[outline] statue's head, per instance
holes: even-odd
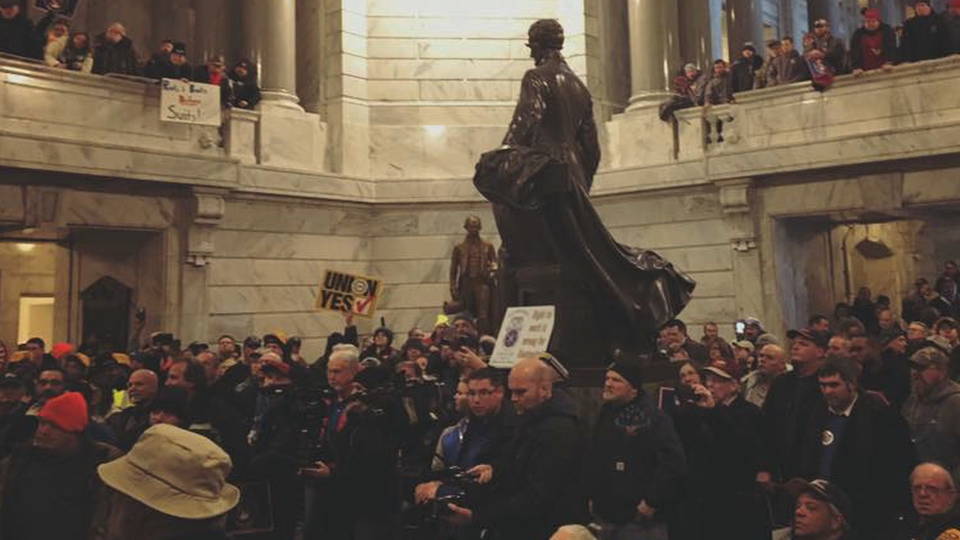
[[[562,50],[564,41],[564,30],[560,23],[555,19],[540,19],[531,25],[528,32],[528,41],[527,45],[531,50],[531,57],[537,59],[542,57],[546,53],[550,51],[557,51]]]
[[[464,228],[468,233],[473,234],[478,234],[482,228],[482,224],[481,219],[477,216],[470,216],[465,219]]]

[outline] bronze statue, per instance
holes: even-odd
[[[502,265],[505,293],[512,305],[554,304],[558,310],[551,350],[573,367],[598,367],[608,362],[603,351],[621,350],[639,353],[652,348],[658,328],[678,314],[688,302],[696,283],[655,253],[621,245],[612,239],[589,200],[589,191],[600,160],[600,151],[589,90],[564,61],[561,51],[564,39],[563,29],[557,20],[539,20],[530,27],[528,47],[537,66],[525,73],[512,122],[500,148],[482,155],[473,181],[480,192],[492,203],[505,254]]]
[[[483,240],[479,235],[483,224],[478,216],[469,216],[463,224],[467,234],[463,242],[455,246],[451,260],[450,275],[450,291],[452,299],[477,318],[478,330],[482,333],[490,332],[494,279],[497,268],[497,255],[493,245]]]

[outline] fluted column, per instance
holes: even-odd
[[[260,107],[282,107],[301,110],[296,92],[297,83],[296,66],[296,0],[240,0],[243,37],[241,39],[241,50],[256,66],[263,97]]]
[[[634,109],[652,103],[661,101],[669,92],[669,85],[673,74],[679,66],[678,11],[677,0],[627,0],[628,6],[631,79],[631,94],[628,110]]]

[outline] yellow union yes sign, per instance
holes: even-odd
[[[341,312],[351,312],[356,315],[366,317],[371,317],[375,311],[377,302],[382,292],[381,280],[370,277],[327,270],[318,295],[316,308],[320,309]]]

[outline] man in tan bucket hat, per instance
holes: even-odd
[[[196,538],[224,538],[225,514],[239,502],[240,494],[236,487],[226,482],[232,466],[229,456],[219,447],[204,437],[168,424],[158,424],[146,430],[127,455],[97,468],[100,478],[111,489],[103,518],[104,529],[100,538],[111,540],[138,538],[144,539],[185,537]]]

